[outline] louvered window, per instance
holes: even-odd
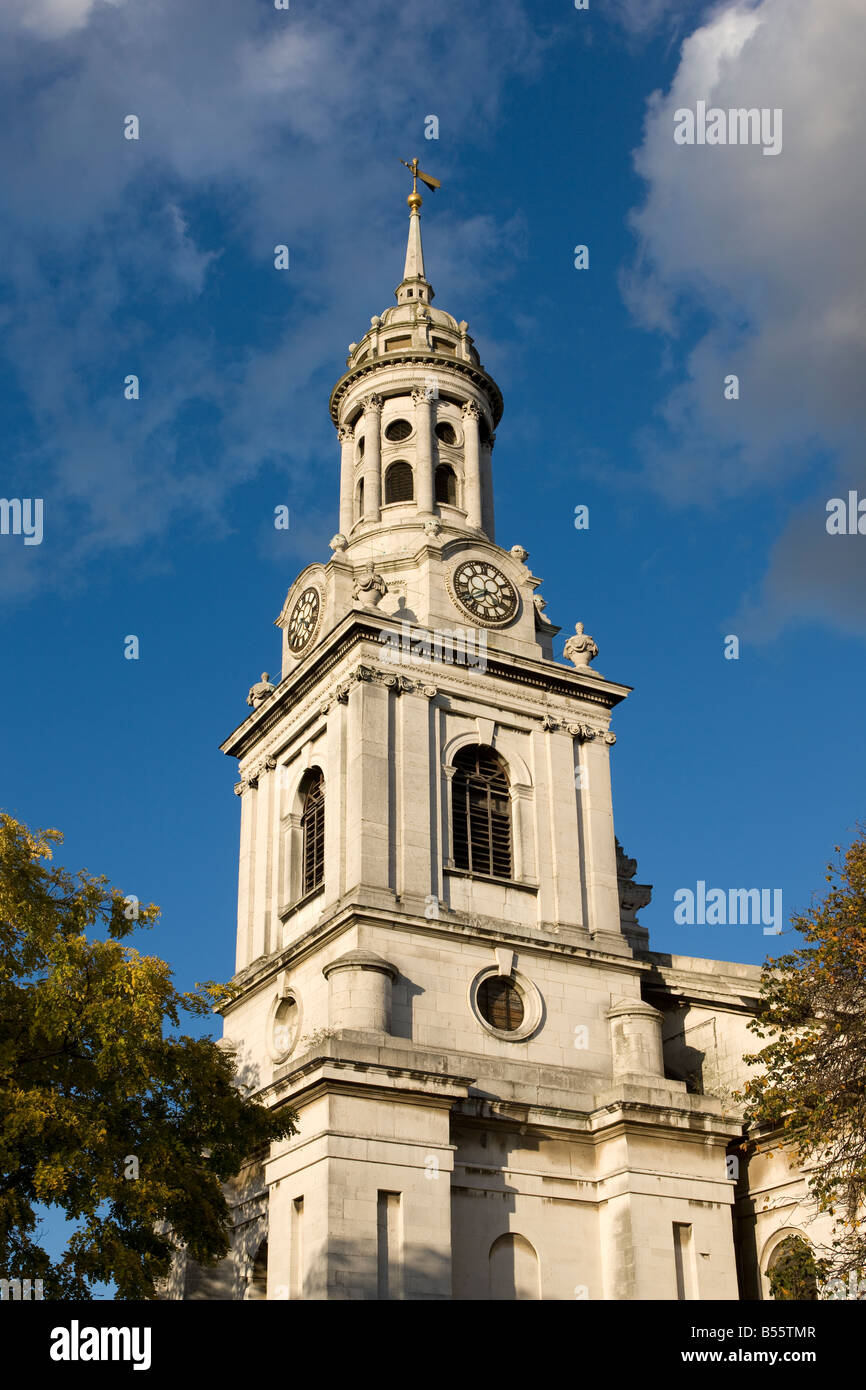
[[[512,873],[510,800],[505,767],[493,750],[485,747],[471,747],[463,750],[455,758],[456,770],[453,780],[453,858],[455,866],[478,873],[510,878]]]
[[[411,466],[406,461],[399,461],[392,464],[387,470],[385,482],[385,503],[395,503],[413,500],[413,475]]]
[[[509,1032],[517,1030],[524,1021],[524,1008],[521,993],[510,979],[494,976],[483,980],[478,988],[477,997],[478,1009],[487,1022],[500,1030]]]
[[[402,419],[398,419],[389,423],[385,429],[385,437],[388,441],[395,442],[399,442],[409,438],[412,433],[412,427],[408,420]]]
[[[311,892],[324,882],[324,778],[320,771],[309,786],[305,796],[301,823],[303,847],[303,894]]]
[[[438,465],[435,471],[435,499],[437,503],[445,503],[451,505],[456,505],[456,476],[453,470],[447,465]]]

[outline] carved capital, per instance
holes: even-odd
[[[376,394],[370,394],[362,399],[362,405],[365,413],[381,413],[383,405],[383,396]]]
[[[348,425],[342,425],[337,428],[338,439],[341,445],[353,441],[354,437],[354,431],[352,427]]]
[[[480,420],[481,413],[477,404],[471,400],[463,403],[461,409],[464,419],[472,419],[476,421]]]
[[[416,408],[420,405],[430,407],[431,403],[431,397],[426,387],[415,386],[412,390],[411,397]]]

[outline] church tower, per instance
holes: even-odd
[[[652,973],[636,911],[650,899],[615,839],[610,785],[611,714],[630,690],[594,669],[598,648],[579,623],[559,660],[526,549],[496,544],[492,455],[503,401],[464,322],[437,307],[422,248],[418,161],[414,161],[406,262],[394,305],[373,316],[330,396],[330,412],[339,443],[339,524],[328,562],[308,565],[290,587],[281,611],[282,676],[251,688],[251,713],[221,747],[239,763],[241,823],[236,998],[223,1012],[243,1078],[268,1105],[291,1104],[300,1116],[300,1133],[255,1159],[232,1195],[237,1232],[231,1258],[216,1276],[189,1275],[183,1296],[330,1299],[670,1298],[701,1273],[701,1298],[736,1297],[725,1147],[738,1128],[713,1101],[664,1075],[661,1014],[641,989]]]

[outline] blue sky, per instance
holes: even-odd
[[[219,742],[245,716],[247,687],[280,663],[275,619],[292,579],[336,531],[339,451],[326,406],[351,341],[391,302],[403,268],[407,181],[398,159],[415,155],[444,185],[422,210],[427,268],[440,306],[465,319],[506,400],[494,455],[499,543],[525,545],[563,641],[579,617],[598,641],[603,674],[636,688],[615,716],[614,799],[617,833],[655,897],[642,915],[656,950],[757,962],[777,943],[755,926],[676,926],[672,914],[678,887],[782,888],[785,914],[808,906],[837,843],[847,842],[863,812],[864,536],[827,536],[826,500],[866,486],[862,458],[866,358],[860,64],[865,17],[852,0],[763,0],[758,5],[602,4],[380,0],[290,5],[219,0],[14,0],[0,18],[3,262],[0,266],[0,384],[5,432],[0,495],[44,498],[44,543],[0,535],[3,806],[27,823],[64,830],[62,857],[163,908],[161,925],[140,943],[173,963],[180,987],[233,970],[239,805]],[[785,109],[783,152],[676,147],[672,110],[699,100]],[[291,270],[273,270],[274,244],[290,246]],[[141,400],[123,400],[126,374],[140,375]],[[738,373],[741,399],[726,403],[721,382]],[[140,141],[122,139],[127,114],[140,116]],[[590,270],[574,270],[574,245],[590,246]],[[290,506],[291,530],[271,526],[277,504]],[[123,659],[126,634],[140,637],[140,660]],[[739,660],[724,660],[725,635],[740,636]],[[590,529],[574,530],[574,507],[589,505]],[[424,140],[426,115],[439,116],[439,140]]]

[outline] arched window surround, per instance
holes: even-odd
[[[518,750],[518,737],[506,731],[496,733],[495,738],[480,736],[478,730],[473,729],[457,735],[447,742],[442,752],[442,769],[444,781],[443,808],[443,843],[449,847],[445,870],[458,872],[451,858],[453,815],[453,781],[456,771],[455,758],[461,750],[471,745],[491,747],[505,763],[512,809],[512,882],[536,889],[538,885],[536,874],[537,855],[534,824],[534,784],[529,768]]]
[[[384,471],[384,505],[407,504],[414,502],[415,498],[415,486],[414,471],[408,460],[400,458],[388,463]]]
[[[290,789],[282,806],[280,821],[281,831],[279,909],[279,916],[284,920],[294,909],[323,891],[328,870],[328,844],[325,840],[322,878],[312,889],[305,889],[304,839],[305,829],[304,817],[307,794],[315,780],[322,780],[325,799],[325,814],[322,818],[322,829],[327,832],[327,769],[311,746],[294,765],[296,776],[292,779],[287,767],[283,767],[279,774]]]
[[[503,758],[490,745],[468,744],[454,758],[455,771],[451,786],[451,857],[455,867],[477,875],[511,880],[513,876],[513,831],[508,768]]]

